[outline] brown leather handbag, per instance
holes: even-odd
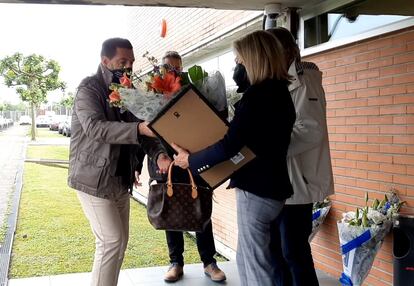
[[[211,220],[212,204],[212,191],[203,187],[197,187],[191,172],[187,169],[190,180],[190,184],[180,183],[172,183],[172,167],[174,163],[170,164],[168,172],[168,179],[166,183],[162,183],[151,185],[148,197],[147,210],[148,218],[154,229],[180,231],[194,231],[199,232],[203,231],[205,227]]]

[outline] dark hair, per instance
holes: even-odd
[[[283,47],[284,49],[285,55],[287,58],[287,64],[289,65],[291,64],[293,60],[300,61],[301,61],[300,51],[293,36],[290,31],[282,27],[277,27],[279,28],[274,28],[267,30],[269,32],[275,36],[279,41]]]
[[[167,51],[164,55],[162,59],[163,63],[164,61],[164,60],[168,58],[177,59],[181,61],[182,59],[178,52],[174,51]]]
[[[134,48],[133,47],[129,40],[121,38],[112,38],[105,40],[102,45],[101,56],[101,57],[105,56],[111,59],[115,56],[117,47],[118,48],[123,48],[132,50]]]

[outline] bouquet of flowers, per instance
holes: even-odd
[[[376,255],[381,246],[384,239],[392,227],[392,217],[397,213],[404,202],[401,202],[395,192],[392,192],[390,198],[386,194],[381,202],[376,198],[370,207],[367,205],[368,199],[368,194],[365,195],[366,206],[360,210],[358,207],[355,211],[348,212],[343,214],[343,219],[337,223],[342,253],[343,267],[343,272],[339,280],[343,285],[352,286],[356,286],[361,285],[367,276],[371,268]]]
[[[210,75],[199,66],[196,65],[189,68],[187,73],[182,72],[169,65],[158,65],[157,60],[146,52],[143,57],[147,58],[153,67],[153,70],[148,74],[144,76],[129,75],[125,72],[120,84],[112,84],[110,88],[113,91],[109,97],[110,106],[121,108],[121,110],[128,110],[138,118],[147,121],[152,121],[162,108],[175,96],[182,86],[190,83],[194,84],[212,105],[220,111],[227,108],[226,92],[224,79],[220,72],[215,72]]]
[[[318,231],[320,227],[324,221],[331,207],[331,203],[329,199],[327,197],[324,201],[320,202],[315,202],[313,206],[312,225],[312,232],[310,236],[309,237],[309,241],[310,243]]]

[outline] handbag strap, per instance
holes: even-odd
[[[172,168],[174,164],[174,162],[173,160],[169,166],[168,172],[167,189],[167,194],[170,198],[171,197],[173,196],[173,192],[172,173]],[[196,185],[192,174],[190,170],[188,168],[186,169],[189,175],[191,187],[192,189],[191,195],[193,199],[196,199],[198,196],[197,186]]]

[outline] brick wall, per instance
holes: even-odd
[[[128,17],[129,30],[128,34],[134,48],[136,59],[135,68],[145,70],[149,67],[147,61],[140,56],[146,51],[158,59],[161,59],[164,53],[169,50],[175,50],[181,52],[220,32],[224,29],[236,23],[241,22],[247,18],[258,14],[258,11],[223,10],[188,8],[163,8],[142,7],[138,8],[131,8]],[[162,19],[166,19],[167,23],[167,35],[164,39],[160,37],[160,25]]]
[[[407,202],[404,212],[414,214],[414,27],[407,29],[308,57],[305,59],[318,64],[324,75],[323,80],[327,98],[327,107],[330,145],[335,178],[335,187],[336,193],[333,197],[333,208],[323,227],[313,242],[313,253],[316,265],[320,269],[338,277],[342,269],[336,224],[344,211],[354,210],[355,206],[363,206],[365,192],[369,193],[371,200],[375,198],[381,199],[391,186],[397,189],[401,198]],[[392,239],[390,234],[386,239],[370,273],[365,285],[392,285]]]

